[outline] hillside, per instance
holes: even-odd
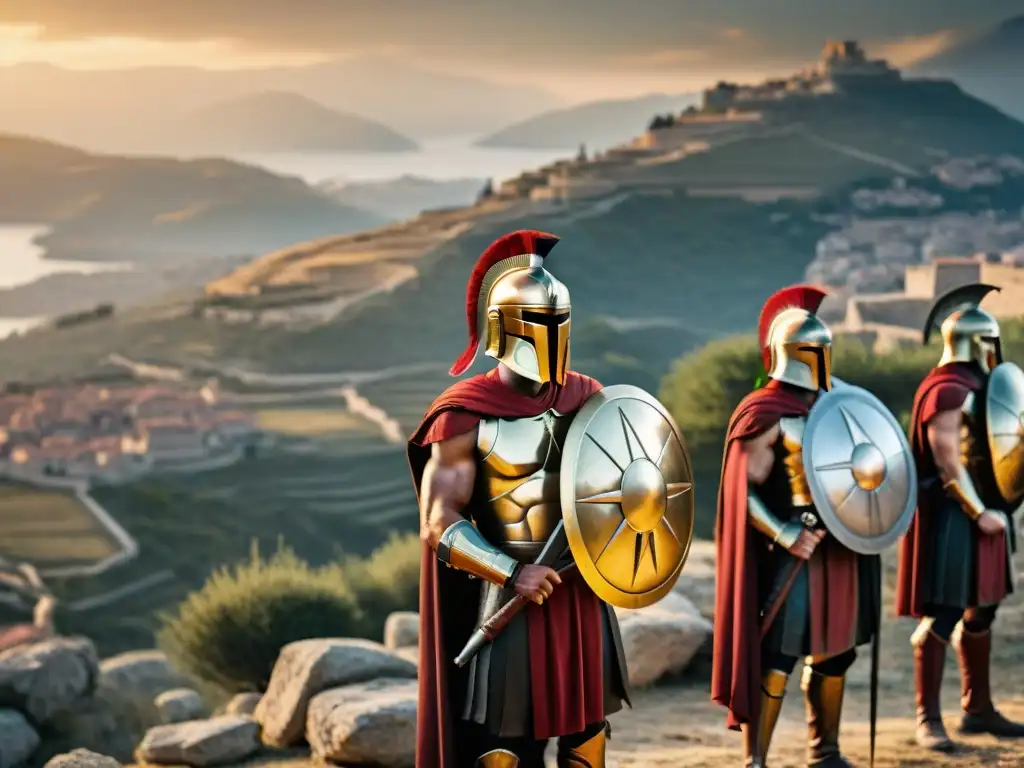
[[[574,148],[582,144],[593,149],[603,149],[628,140],[642,131],[653,114],[677,113],[699,101],[699,97],[691,94],[679,95],[655,94],[638,98],[597,101],[542,113],[505,127],[477,142],[479,146],[539,149],[561,149]]]
[[[383,124],[351,113],[332,110],[300,94],[281,91],[266,91],[207,106],[193,112],[171,125],[161,143],[169,152],[190,153],[327,152],[396,152],[417,150],[418,144]]]
[[[951,78],[969,92],[1016,117],[1024,119],[1024,79],[1020,74],[1024,69],[1024,16],[1018,16],[1007,20],[996,27],[958,42],[934,56],[914,64],[910,71],[917,75],[931,77]]]
[[[169,158],[99,155],[22,136],[0,135],[0,223],[36,223],[52,225],[52,231],[41,240],[51,257],[148,262],[264,251],[303,239],[376,225],[380,220],[377,216],[340,204],[296,179],[281,177],[251,166],[218,159],[183,161]]]
[[[467,178],[463,179],[439,180],[409,175],[381,181],[366,180],[356,181],[339,180],[321,183],[318,187],[341,204],[353,206],[393,219],[404,219],[414,217],[423,211],[432,209],[469,206],[474,202],[485,185],[484,179]]]

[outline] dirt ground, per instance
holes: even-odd
[[[624,768],[666,766],[685,768],[730,768],[743,765],[740,735],[725,729],[724,710],[709,701],[710,673],[706,659],[688,680],[635,693],[634,708],[614,715],[610,758]],[[947,730],[963,747],[954,755],[923,753],[913,742],[915,715],[912,650],[908,641],[917,623],[890,615],[896,560],[894,551],[883,556],[886,575],[881,647],[878,732],[875,765],[881,768],[900,766],[1024,766],[1024,739],[1016,742],[983,737],[958,738],[955,730],[959,717],[959,673],[953,650],[949,649],[944,680],[943,704]],[[997,705],[1009,717],[1024,721],[1024,581],[1018,580],[1017,591],[1002,604],[994,629],[992,688]],[[864,648],[848,676],[841,744],[844,753],[855,766],[867,768],[869,761],[869,648]],[[806,724],[798,671],[790,680],[787,697],[769,756],[769,768],[795,768],[805,765]],[[702,542],[693,558],[692,571],[699,578],[712,549]],[[695,583],[692,589],[702,610],[708,611],[712,598]],[[1016,556],[1017,573],[1024,573],[1024,551]]]
[[[739,734],[725,730],[722,710],[709,704],[707,682],[653,689],[637,694],[634,709],[614,716],[609,758],[623,768],[670,766],[682,768],[730,768],[743,765]],[[875,765],[879,768],[902,766],[1007,766],[1024,766],[1024,742],[1001,742],[989,737],[963,738],[961,751],[953,755],[925,754],[914,745],[913,692],[889,684],[881,690]],[[793,679],[770,755],[770,768],[798,768],[805,765],[806,730],[802,698],[797,679]],[[869,763],[868,687],[851,684],[848,691],[841,742],[845,756],[856,766],[866,768]],[[1006,694],[997,703],[1007,716],[1024,719],[1024,696],[1012,697],[1012,692],[1021,690],[1018,684],[999,686]],[[947,704],[946,726],[956,740],[958,686],[955,679],[948,685],[944,699]]]

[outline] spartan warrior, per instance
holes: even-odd
[[[654,399],[633,387],[602,388],[595,380],[569,370],[570,297],[567,288],[545,269],[545,259],[559,239],[538,231],[518,231],[498,239],[479,259],[467,287],[468,347],[449,372],[459,376],[471,366],[479,344],[499,365],[487,373],[458,381],[435,401],[409,442],[409,458],[420,503],[424,549],[421,574],[420,684],[416,765],[420,768],[543,766],[546,743],[557,738],[559,767],[600,768],[605,764],[607,717],[629,702],[626,667],[616,617],[609,603],[636,606],[651,603],[669,590],[682,565],[693,531],[688,455],[674,426]]]
[[[917,391],[911,414],[910,439],[919,479],[918,514],[899,551],[896,605],[897,614],[922,619],[911,641],[914,648],[917,714],[917,744],[943,753],[955,749],[941,722],[940,694],[947,644],[954,641],[962,677],[962,733],[986,733],[1004,737],[1024,737],[1024,726],[1005,719],[992,704],[990,685],[991,629],[999,604],[1014,588],[1011,554],[1017,548],[1012,514],[1024,497],[1024,374],[1016,365],[1002,360],[999,325],[994,317],[978,305],[996,287],[975,283],[951,291],[937,301],[925,323],[924,342],[940,327],[944,350],[937,366],[926,376]]]
[[[768,382],[742,400],[728,426],[716,525],[717,561],[712,700],[728,708],[728,727],[743,732],[746,764],[763,768],[790,677],[799,659],[805,659],[801,685],[805,698],[809,732],[808,765],[838,767],[849,765],[840,753],[839,732],[846,673],[856,656],[856,647],[877,638],[881,583],[880,559],[874,554],[900,535],[914,508],[906,502],[912,465],[898,422],[870,393],[831,378],[832,332],[815,313],[826,293],[812,286],[792,286],[779,291],[766,302],[759,320],[759,339]],[[872,652],[877,666],[877,641]]]

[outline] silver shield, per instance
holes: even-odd
[[[985,401],[986,429],[994,478],[999,491],[1004,500],[1016,506],[1024,497],[1024,372],[1016,364],[1005,362],[995,367],[991,373],[987,384]]]
[[[877,397],[860,387],[846,384],[821,395],[810,411],[803,437],[803,462],[812,499],[822,523],[841,544],[858,553],[872,555],[884,551],[905,533],[915,514],[917,495],[917,478],[909,443],[898,421]]]

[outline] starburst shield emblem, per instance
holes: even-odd
[[[1003,499],[1013,505],[1019,504],[1024,497],[1024,371],[1013,363],[1005,362],[995,367],[989,377],[986,389],[985,405],[986,423],[991,460],[995,483]]]
[[[560,473],[562,512],[568,541],[579,571],[593,591],[604,601],[622,608],[638,608],[653,604],[670,591],[684,566],[692,540],[694,507],[692,466],[682,433],[666,409],[653,396],[635,386],[619,385],[605,388],[589,399],[573,420],[565,440]]]
[[[819,517],[830,534],[846,547],[862,555],[880,554],[906,532],[915,514],[917,499],[916,471],[908,441],[898,421],[877,397],[860,387],[843,384],[822,395],[811,409],[803,434],[803,464],[812,498]]]

